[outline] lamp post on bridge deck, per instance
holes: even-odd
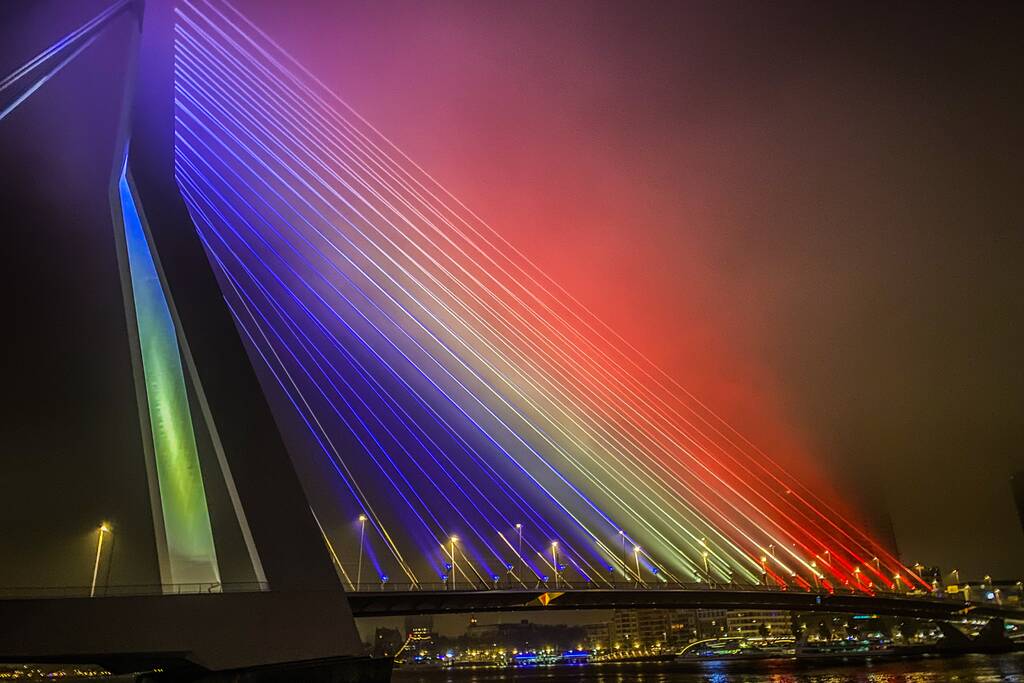
[[[365,525],[367,518],[365,514],[360,514],[358,520],[360,523],[360,533],[359,548],[357,570],[356,590],[360,590],[361,586],[361,575],[364,549]]]
[[[454,591],[456,587],[456,583],[457,579],[456,574],[457,570],[456,561],[456,543],[459,538],[455,535],[450,536],[450,557],[452,584],[452,590]]]
[[[523,573],[522,542],[523,544],[523,526],[520,522],[514,526],[517,531],[518,537],[516,572],[519,577],[522,577]]]
[[[554,572],[555,588],[558,589],[559,587],[559,568],[557,560],[557,555],[558,541],[552,541],[551,546],[552,560],[552,564]]]
[[[95,597],[95,592],[102,549],[104,533],[112,533],[112,528],[105,522],[97,529],[97,546],[91,585],[89,598]]]

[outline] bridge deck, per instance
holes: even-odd
[[[386,590],[350,592],[348,597],[354,616],[361,617],[436,613],[554,610],[620,609],[630,608],[753,609],[883,614],[931,619],[947,619],[967,614],[1024,620],[1024,610],[990,603],[969,603],[959,600],[918,595],[806,592],[798,591],[734,589],[705,587],[698,589],[572,589],[500,590]]]

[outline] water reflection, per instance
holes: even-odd
[[[455,670],[395,670],[394,683],[539,683],[543,682],[560,683],[948,683],[1024,683],[1024,653],[993,656],[974,655],[943,658],[936,657],[874,664],[809,668],[796,662],[769,662],[745,663],[739,662],[692,664],[654,663],[610,663],[573,667]]]

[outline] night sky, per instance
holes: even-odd
[[[874,528],[884,528],[889,514],[903,560],[1010,579],[1024,574],[1024,536],[1011,499],[1009,475],[1024,467],[1024,374],[1021,370],[1024,238],[1021,22],[1006,6],[881,9],[789,3],[769,7],[719,3],[475,2],[261,2],[238,5],[356,109],[471,208],[622,334],[763,448],[816,480],[830,480]],[[87,559],[92,530],[107,507],[86,495],[87,458],[66,453],[26,460],[30,437],[17,408],[47,405],[46,390],[24,393],[39,365],[21,361],[41,349],[29,341],[34,330],[64,330],[36,306],[15,306],[4,337],[18,339],[7,355],[9,437],[2,456],[11,475],[1,490],[17,530],[0,540],[0,558],[22,554],[24,569],[2,573],[9,581],[83,582],[54,566],[69,543]],[[53,180],[46,164],[26,164],[34,147],[24,136],[4,135],[0,121],[0,174],[8,199]],[[98,110],[58,136],[69,142],[112,127]],[[80,186],[63,218],[105,212],[105,194],[94,200]],[[104,490],[142,468],[109,461],[101,466]],[[60,543],[39,548],[51,515],[62,520]],[[98,61],[81,67],[80,79],[119,78]],[[63,294],[33,290],[10,288],[17,300],[41,302]],[[106,390],[93,386],[55,404],[72,415],[76,402]],[[78,332],[77,341],[105,348],[115,338]],[[41,348],[68,362],[66,340],[51,340]],[[79,539],[67,519],[68,506],[84,512]],[[7,252],[5,273],[27,268],[25,259]],[[124,511],[145,508],[141,483]],[[51,242],[21,241],[42,257]],[[57,363],[45,372],[51,382],[66,378]],[[55,208],[38,223],[56,225],[63,215]],[[75,330],[87,330],[82,307],[77,307]],[[57,177],[62,188],[77,182],[71,173]],[[125,581],[150,568],[142,559]],[[117,318],[117,307],[96,314]],[[116,45],[99,46],[116,58]]]

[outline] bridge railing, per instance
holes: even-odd
[[[406,592],[440,592],[444,591],[461,592],[499,591],[512,592],[553,592],[571,590],[688,591],[709,591],[764,593],[779,593],[784,592],[827,595],[859,595],[865,592],[849,587],[835,587],[831,590],[788,586],[732,583],[724,583],[656,581],[641,582],[633,581],[558,581],[520,581],[513,579],[504,578],[490,582],[460,580],[454,584],[450,581],[444,582],[376,581],[357,584],[345,583],[347,591],[357,593]],[[930,593],[901,591],[886,591],[875,589],[872,594],[896,597],[911,597],[943,599]]]
[[[98,586],[94,590],[89,586],[36,586],[0,587],[0,599],[78,598],[127,597],[185,595],[244,592],[264,592],[270,589],[269,584],[262,582],[230,582],[226,583],[139,584],[132,585]]]

